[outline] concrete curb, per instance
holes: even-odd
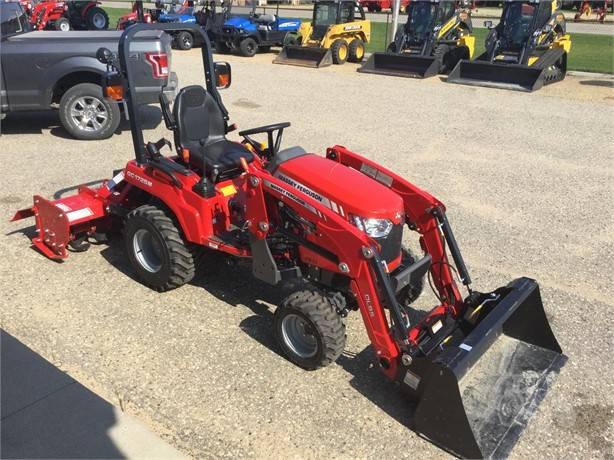
[[[2,390],[1,395],[1,458],[108,458],[176,460],[183,460],[188,458],[151,431],[143,424],[91,391],[20,342],[14,337],[0,329],[1,365]]]

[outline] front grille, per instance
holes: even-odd
[[[397,259],[400,254],[401,250],[403,227],[403,223],[394,225],[391,231],[387,237],[376,239],[381,248],[381,256],[388,264],[396,259]]]

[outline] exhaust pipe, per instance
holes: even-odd
[[[466,313],[464,324],[469,325],[475,320],[474,327],[467,333],[462,333],[459,327],[445,340],[424,357],[416,358],[400,370],[399,378],[403,391],[418,402],[414,416],[415,430],[444,449],[464,458],[506,458],[566,360],[545,316],[538,284],[529,278],[521,278],[494,292],[480,306]]]
[[[545,69],[535,66],[529,66],[514,64],[505,64],[475,61],[461,60],[448,76],[447,82],[468,85],[489,87],[531,92],[540,89],[544,84],[544,79]]]
[[[437,75],[440,69],[439,63],[434,57],[417,55],[376,52],[371,55],[364,65],[358,69],[359,72],[413,78],[428,78]]]
[[[297,46],[292,46],[288,45],[283,47],[281,52],[272,62],[278,64],[292,65],[315,68],[325,67],[333,64],[331,51],[328,49],[319,47]]]

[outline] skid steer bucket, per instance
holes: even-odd
[[[516,64],[504,64],[476,61],[461,60],[449,75],[447,81],[451,83],[499,88],[531,92],[541,88],[544,83],[544,69],[533,66],[520,65]]]
[[[418,402],[414,416],[415,430],[444,449],[464,458],[505,458],[510,451],[550,386],[555,376],[566,360],[546,318],[537,283],[529,278],[521,278],[498,290],[478,307],[467,314],[463,323],[452,335],[424,357],[415,359],[401,371],[400,378],[403,389]],[[473,326],[467,319],[477,320]]]
[[[330,49],[318,47],[296,46],[284,46],[278,56],[274,59],[273,63],[279,64],[294,65],[307,67],[318,68],[332,65],[332,55]]]
[[[358,69],[359,72],[379,74],[413,78],[427,78],[437,75],[439,71],[439,63],[434,57],[405,54],[398,54],[377,52],[372,54],[362,67]]]

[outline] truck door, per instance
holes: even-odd
[[[8,111],[9,99],[9,91],[7,85],[5,68],[6,69],[8,65],[8,52],[11,47],[9,40],[10,37],[30,30],[28,20],[19,3],[2,2],[0,5],[0,111],[4,112]]]

